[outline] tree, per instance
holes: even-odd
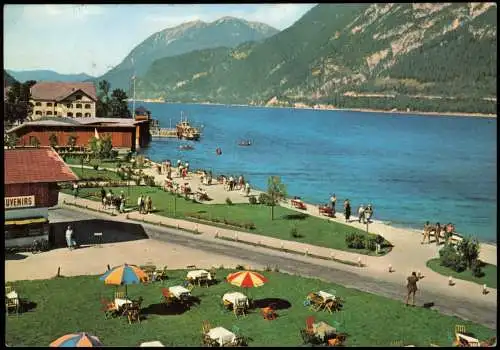
[[[273,221],[274,219],[274,207],[280,199],[286,198],[286,188],[285,184],[281,183],[281,180],[279,176],[270,176],[268,179],[268,184],[267,193],[269,197],[269,204],[271,207],[271,215]]]
[[[108,105],[109,111],[112,117],[123,118],[130,118],[131,116],[128,106],[127,100],[128,96],[122,89],[116,89],[112,91],[111,99]]]
[[[471,268],[473,264],[479,257],[480,247],[479,242],[475,239],[471,239],[470,237],[466,237],[459,242],[457,246],[457,251],[466,263],[468,268]]]
[[[40,146],[40,142],[38,138],[34,136],[30,136],[30,146],[33,146],[38,148]]]
[[[33,84],[34,86],[35,81],[28,81],[22,84],[16,81],[12,84],[10,88],[7,92],[7,100],[5,101],[4,116],[4,120],[9,123],[19,122],[20,123],[24,122],[32,113],[33,107],[32,103],[30,102],[31,96],[30,89]]]
[[[58,145],[58,142],[57,135],[53,133],[49,136],[49,140],[51,147],[54,147]]]
[[[109,157],[112,149],[112,142],[111,135],[105,135],[97,139],[94,135],[89,139],[89,147],[91,151],[94,158],[97,159],[101,159]]]
[[[109,117],[110,113],[109,102],[110,102],[109,93],[111,86],[109,82],[105,80],[103,80],[98,82],[99,91],[98,100],[96,104],[96,115],[100,117]]]
[[[19,138],[15,133],[11,133],[9,134],[4,133],[4,144],[9,148],[14,148],[19,142]]]

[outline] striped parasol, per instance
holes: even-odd
[[[100,280],[104,280],[105,284],[114,285],[125,285],[125,287],[130,284],[137,284],[149,281],[146,273],[136,265],[130,265],[125,263],[124,265],[118,266],[113,268],[100,277]]]
[[[268,282],[268,279],[262,275],[256,272],[250,271],[240,271],[233,273],[229,274],[226,279],[230,283],[237,286],[245,288],[256,287],[262,286],[264,283]]]
[[[61,337],[51,343],[49,347],[99,347],[104,346],[96,336],[92,336],[84,332],[81,333],[68,334]]]

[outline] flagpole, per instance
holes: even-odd
[[[133,107],[132,116],[135,120],[135,75],[132,77],[133,81]]]

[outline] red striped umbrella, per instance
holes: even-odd
[[[226,279],[230,283],[237,286],[245,288],[256,287],[262,286],[264,283],[268,282],[268,279],[262,275],[256,272],[250,271],[241,271],[229,274]]]

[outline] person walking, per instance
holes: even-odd
[[[349,222],[350,217],[351,213],[351,206],[348,198],[344,202],[344,209],[345,221],[348,222]]]
[[[407,278],[407,291],[406,302],[406,306],[408,306],[410,296],[412,296],[412,306],[415,306],[415,294],[418,289],[417,287],[417,283],[419,279],[416,273],[417,272],[412,272],[412,274],[408,277]]]
[[[137,202],[139,213],[142,213],[142,207],[141,209],[142,201],[142,196],[141,194],[138,198]]]
[[[67,244],[69,250],[72,250],[74,245],[76,245],[74,241],[73,232],[71,225],[68,225],[65,234],[65,236]]]
[[[151,213],[153,209],[152,199],[151,196],[148,196],[146,201],[147,209],[147,214]]]
[[[104,204],[106,196],[106,192],[104,188],[102,186],[100,191],[101,197],[101,202],[103,202]]]
[[[125,197],[122,197],[120,200],[120,207],[119,209],[120,213],[124,213],[125,201]]]
[[[245,186],[245,190],[247,198],[249,195],[250,197],[250,192],[251,190],[249,182],[246,182]]]
[[[426,223],[424,225],[423,234],[423,238],[421,242],[421,244],[425,244],[424,243],[427,237],[428,243],[430,243],[430,236],[431,226],[429,222],[430,221],[426,221]]]
[[[73,184],[73,190],[74,198],[75,200],[78,196],[78,193],[79,189],[78,184],[79,183],[75,182]]]
[[[336,203],[336,199],[337,201],[336,196],[334,192],[330,198],[330,201],[332,210],[332,214],[334,218],[335,216],[335,215],[336,207],[335,209]]]
[[[362,219],[364,223],[364,217],[365,209],[363,204],[362,203],[358,209],[358,222],[361,223]]]

